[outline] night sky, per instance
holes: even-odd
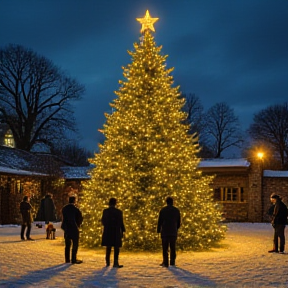
[[[98,131],[105,122],[104,112],[111,112],[109,104],[116,96],[113,92],[119,88],[118,82],[122,77],[122,68],[132,61],[126,50],[133,50],[133,43],[139,40],[141,25],[136,19],[144,16],[147,9],[152,17],[160,18],[154,25],[156,31],[154,35],[157,45],[163,45],[162,53],[169,56],[167,60],[167,68],[174,67],[173,75],[175,82],[183,93],[195,93],[200,99],[206,109],[219,102],[227,102],[239,118],[243,129],[247,129],[253,118],[253,114],[272,104],[282,104],[288,100],[288,0],[177,0],[146,1],[120,0],[0,0],[0,46],[5,46],[10,43],[23,45],[46,57],[86,87],[86,91],[81,101],[75,103],[75,114],[80,132],[83,138],[81,145],[92,151],[97,150],[97,144],[102,135]]]

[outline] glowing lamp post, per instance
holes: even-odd
[[[260,184],[261,198],[261,202],[262,206],[261,211],[261,219],[263,222],[263,212],[264,206],[263,189],[263,159],[264,153],[260,152],[259,153],[258,151],[257,156],[260,162]]]
[[[260,160],[263,160],[264,153],[260,152],[259,153],[258,151],[257,156]]]

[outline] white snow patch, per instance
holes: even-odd
[[[213,167],[248,167],[250,166],[250,162],[243,158],[240,158],[236,159],[207,159],[201,160],[198,166],[198,168]]]
[[[104,248],[94,249],[86,249],[79,247],[78,258],[83,259],[83,264],[78,265],[64,264],[64,246],[63,233],[60,227],[60,223],[56,223],[56,240],[45,240],[45,228],[39,228],[35,227],[36,221],[33,225],[31,236],[37,241],[20,241],[20,226],[2,225],[0,229],[0,287],[121,287],[148,288],[171,287],[225,287],[230,288],[239,287],[288,287],[288,254],[273,254],[267,253],[272,247],[273,228],[267,223],[228,223],[228,229],[226,237],[217,248],[202,252],[186,251],[177,251],[176,267],[163,268],[158,265],[162,262],[161,244],[159,238],[159,253],[137,253],[125,251],[125,243],[120,253],[120,263],[125,266],[120,269],[105,267],[104,254]],[[130,225],[126,225],[128,231]],[[96,238],[102,235],[95,235]],[[286,240],[288,238],[286,230]]]
[[[284,177],[288,178],[288,171],[284,171],[268,170],[264,170],[263,172],[263,176],[266,177],[280,177],[278,178]]]

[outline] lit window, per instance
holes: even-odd
[[[230,187],[221,187],[219,188],[215,188],[214,191],[214,198],[216,201],[227,202],[246,202],[244,191],[244,188],[242,187],[236,187],[238,188]]]
[[[4,140],[4,145],[10,147],[14,148],[15,147],[15,143],[14,140],[13,135],[10,129],[9,129],[5,135]]]

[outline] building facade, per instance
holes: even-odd
[[[30,202],[33,208],[34,217],[36,216],[42,198],[48,193],[53,195],[53,199],[57,210],[57,219],[61,221],[61,210],[64,205],[68,203],[68,197],[72,195],[78,197],[82,190],[81,182],[89,179],[88,171],[90,168],[89,166],[81,167],[76,167],[48,153],[33,153],[5,146],[0,146],[0,224],[21,224],[21,218],[19,205],[25,195],[30,196]]]
[[[31,196],[31,203],[34,208],[34,213],[36,216],[41,199],[48,193],[52,194],[57,210],[57,218],[61,221],[61,209],[68,201],[68,197],[72,195],[78,197],[81,201],[82,182],[90,178],[88,171],[92,168],[88,166],[82,167],[76,167],[48,153],[35,153],[23,151],[10,147],[0,146],[0,224],[19,224],[21,220],[19,205],[25,195]],[[202,160],[197,167],[202,171],[203,175],[214,175],[214,179],[210,186],[214,194],[214,199],[222,205],[223,209],[223,219],[226,221],[249,222],[266,222],[270,221],[267,211],[271,205],[270,200],[271,193],[276,193],[282,196],[284,203],[288,204],[288,171],[278,171],[262,170],[262,160],[256,159],[220,159]]]
[[[256,158],[252,159],[214,159],[201,161],[198,167],[204,174],[216,176],[210,186],[214,193],[214,200],[222,204],[223,210],[223,217],[226,221],[249,222],[269,222],[270,218],[267,212],[271,205],[270,196],[273,192],[280,195],[284,203],[288,206],[288,171],[278,171],[262,170],[263,164],[261,159]]]

